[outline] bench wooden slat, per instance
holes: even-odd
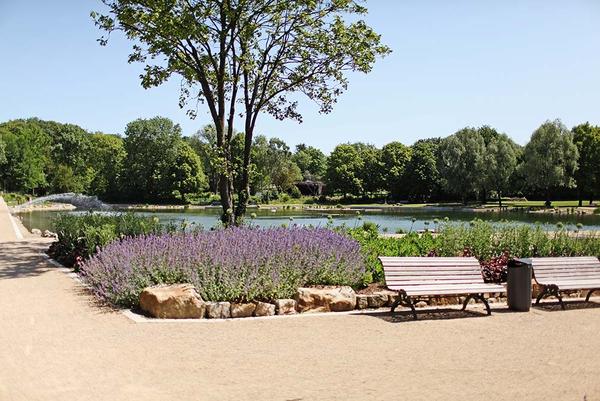
[[[433,285],[442,284],[480,284],[473,280],[469,279],[465,280],[466,279],[456,279],[448,278],[450,279],[432,280],[421,280],[417,279],[411,280],[393,280],[385,281],[390,285],[404,285],[408,286],[419,285],[425,285],[429,284]]]
[[[434,267],[436,268],[427,267],[423,266],[419,267],[414,267],[410,266],[406,267],[402,266],[396,266],[390,267],[386,266],[386,271],[390,272],[395,271],[412,271],[416,272],[425,271],[457,271],[455,272],[464,271],[480,271],[480,266],[474,267],[460,268],[452,266]]]
[[[558,271],[548,272],[537,272],[535,277],[539,279],[549,277],[575,277],[579,276],[600,278],[600,273],[585,271],[579,271],[579,270],[571,272],[563,270]]]
[[[539,281],[539,284],[546,285],[557,285],[559,288],[565,285],[576,285],[578,284],[587,287],[581,287],[582,289],[585,288],[600,287],[600,279],[563,279],[559,280],[555,280]]]
[[[481,272],[469,271],[456,272],[450,271],[438,272],[440,271],[431,271],[417,272],[412,271],[408,272],[386,272],[385,275],[387,277],[399,277],[408,276],[406,277],[415,276],[419,277],[428,276],[451,277],[470,277],[468,276],[475,277],[478,279],[481,277]]]

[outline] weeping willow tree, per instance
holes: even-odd
[[[145,89],[160,85],[175,75],[182,77],[179,107],[187,109],[191,117],[195,117],[200,103],[205,105],[216,128],[215,150],[219,158],[219,192],[223,209],[223,222],[227,225],[240,223],[245,213],[249,197],[250,156],[256,122],[261,114],[269,114],[279,120],[290,119],[302,122],[296,95],[301,94],[318,104],[322,113],[329,113],[340,95],[348,88],[347,72],[370,72],[377,58],[389,53],[390,49],[381,43],[380,36],[361,19],[367,12],[361,1],[349,0],[102,0],[106,8],[101,12],[92,12],[96,25],[104,31],[99,44],[106,45],[111,33],[120,30],[133,44],[128,61],[146,64],[140,81]],[[239,116],[243,122],[244,142],[243,162],[241,167],[234,167],[231,148],[235,119]],[[234,168],[240,168],[241,184],[238,189],[234,184]]]

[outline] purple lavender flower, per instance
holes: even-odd
[[[235,228],[213,231],[141,236],[111,243],[82,265],[80,273],[99,298],[112,304],[130,307],[137,304],[139,294],[144,287],[162,283],[168,284],[186,282],[194,284],[204,299],[212,301],[239,301],[268,300],[291,297],[298,287],[314,284],[333,285],[355,285],[361,283],[365,270],[359,244],[352,239],[327,229],[294,227],[289,229],[281,228],[260,229],[254,228]]]

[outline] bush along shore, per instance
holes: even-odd
[[[518,257],[600,255],[600,237],[569,232],[559,225],[556,231],[549,232],[540,227],[520,225],[496,225],[477,220],[465,225],[446,223],[437,224],[436,235],[411,233],[399,238],[380,237],[376,225],[366,222],[360,228],[348,229],[343,227],[339,229],[299,227],[265,229],[249,227],[205,231],[200,228],[161,226],[156,220],[130,213],[105,215],[93,214],[60,216],[54,224],[59,238],[48,251],[52,257],[77,270],[96,296],[105,303],[118,307],[140,309],[154,317],[204,317],[217,318],[259,316],[315,311],[342,311],[389,306],[396,298],[395,293],[386,290],[378,256],[473,256],[480,260],[483,278],[488,282],[506,282],[506,268],[510,259]],[[461,297],[450,297],[419,302],[418,306],[459,303]]]

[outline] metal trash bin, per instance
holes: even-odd
[[[530,259],[516,259],[509,262],[507,276],[507,299],[509,310],[526,312],[530,310],[532,301],[532,267]]]

